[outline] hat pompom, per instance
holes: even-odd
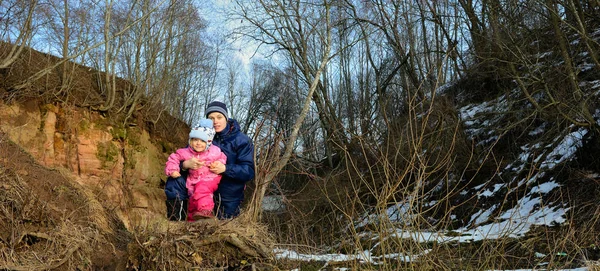
[[[205,127],[212,128],[213,126],[213,121],[210,119],[201,119],[198,124],[198,127]]]

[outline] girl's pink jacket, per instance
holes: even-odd
[[[202,181],[209,182],[220,182],[221,176],[210,171],[208,167],[209,164],[215,161],[219,161],[224,164],[226,164],[226,156],[217,145],[212,144],[207,151],[197,152],[190,146],[178,150],[170,155],[166,163],[165,172],[168,176],[175,171],[180,171],[180,162],[194,157],[205,163],[205,166],[195,170],[190,168],[188,172],[188,177],[186,181],[186,186],[188,190],[188,194],[192,192],[195,185]]]

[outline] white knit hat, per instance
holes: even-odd
[[[206,144],[206,150],[210,147],[215,134],[216,133],[214,129],[212,120],[208,119],[201,119],[196,127],[192,128],[189,135],[189,139],[196,138],[203,140]]]

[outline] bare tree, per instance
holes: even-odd
[[[424,100],[425,96],[422,89],[428,89],[429,86],[424,86],[425,81],[418,75],[427,73],[427,71],[418,70],[416,66],[417,61],[415,49],[420,48],[415,42],[416,35],[415,26],[410,23],[415,21],[415,18],[411,18],[411,13],[406,11],[414,8],[411,3],[399,1],[393,1],[389,3],[385,1],[375,1],[369,6],[371,11],[371,15],[374,19],[365,18],[358,15],[355,8],[352,9],[357,20],[375,26],[384,36],[388,44],[394,53],[397,63],[397,67],[389,79],[393,78],[398,69],[402,71],[403,87],[408,95],[407,100],[412,96],[416,96],[420,100]],[[414,48],[410,51],[406,48]],[[407,25],[403,28],[401,24]]]
[[[63,58],[68,57],[70,54],[71,30],[71,14],[70,12],[71,8],[68,0],[64,0],[60,1],[49,1],[49,8],[44,12],[46,17],[50,23],[49,24],[50,32],[48,36],[57,39],[57,44],[60,44],[60,53]],[[58,97],[63,92],[68,94],[68,89],[72,78],[70,75],[69,66],[69,62],[64,62],[60,71],[61,84],[60,89],[56,94]],[[56,22],[52,19],[57,16],[61,21]]]
[[[310,109],[311,101],[317,102],[322,109],[325,105],[317,93],[317,89],[321,88],[320,79],[331,57],[331,32],[332,24],[330,16],[331,3],[325,1],[318,3],[313,3],[277,1],[250,1],[245,3],[237,2],[242,13],[237,14],[251,26],[242,33],[255,40],[275,45],[277,49],[283,49],[299,71],[309,88],[304,94],[302,109],[295,122],[285,145],[283,154],[266,174],[259,174],[256,178],[257,185],[251,204],[249,214],[252,219],[259,219],[261,212],[262,199],[268,186],[285,165],[291,157],[295,142],[302,124]],[[340,126],[334,125],[332,133],[341,135],[341,130],[335,130]],[[330,116],[321,116],[325,119],[331,120]]]
[[[225,64],[226,68],[225,74],[227,78],[225,81],[226,85],[225,88],[226,92],[225,98],[230,106],[229,111],[230,116],[237,119],[240,111],[244,110],[242,103],[244,102],[241,83],[242,83],[243,70],[241,70],[242,64],[240,60],[235,58],[231,59]],[[241,129],[247,129],[246,127]]]
[[[249,24],[238,29],[238,33],[260,43],[274,46],[277,51],[282,50],[286,53],[284,57],[288,58],[307,85],[313,83],[315,72],[319,66],[324,45],[322,41],[325,36],[324,27],[334,28],[334,22],[330,21],[326,22],[321,13],[324,5],[330,9],[335,6],[328,2],[313,3],[278,1],[259,1],[254,3],[248,2],[237,2],[240,10],[237,16]],[[318,111],[322,127],[326,132],[326,144],[329,150],[343,148],[347,143],[347,138],[344,127],[336,111],[336,107],[333,105],[326,84],[326,79],[318,83],[316,91],[312,95],[312,99]]]
[[[274,81],[273,79],[280,76],[280,72],[277,68],[267,64],[253,63],[251,70],[251,82],[249,86],[249,95],[248,104],[245,116],[241,119],[245,120],[242,128],[247,130],[249,127],[254,126],[257,122],[264,123],[264,118],[268,118],[269,116],[265,114],[264,110],[270,101],[269,97],[276,97],[278,89],[273,85]]]
[[[32,0],[28,1],[0,1],[0,7],[3,11],[3,21],[2,28],[0,33],[4,40],[8,41],[7,45],[11,47],[6,55],[2,55],[2,59],[0,59],[0,69],[4,69],[10,66],[19,56],[23,50],[29,43],[33,36],[33,23],[34,11],[38,3],[38,0]]]

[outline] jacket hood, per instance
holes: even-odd
[[[241,132],[241,128],[237,120],[233,119],[228,119],[226,127],[221,132],[215,133],[221,137],[228,137],[236,134],[237,133]]]

